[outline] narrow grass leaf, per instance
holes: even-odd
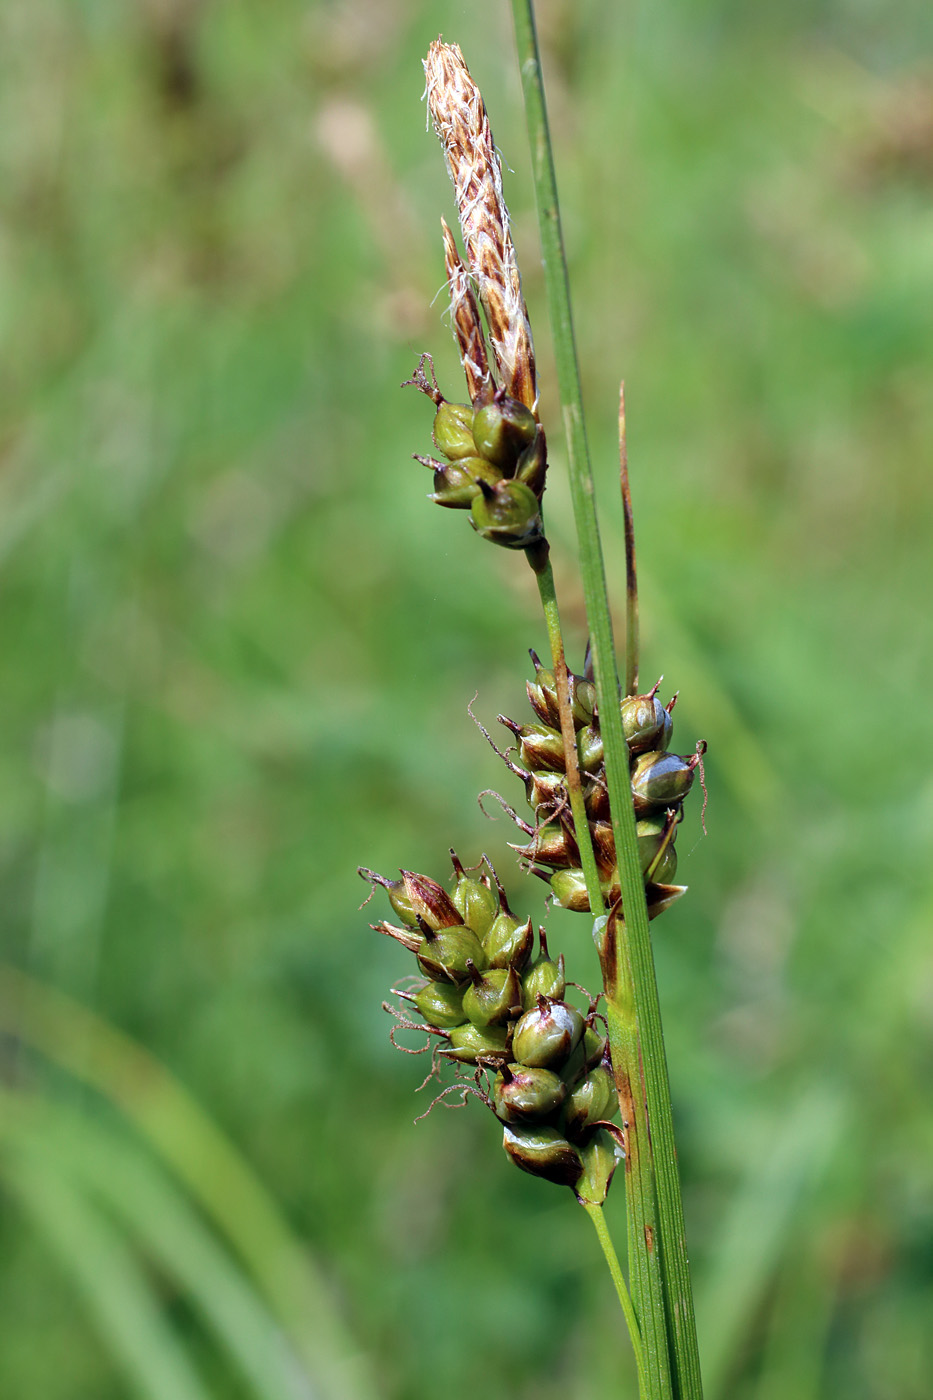
[[[711,1273],[698,1293],[697,1307],[703,1344],[703,1366],[708,1395],[714,1400],[725,1393],[726,1382],[786,1246],[790,1223],[798,1210],[801,1196],[816,1183],[840,1137],[847,1117],[844,1103],[837,1093],[822,1086],[808,1093],[785,1120],[769,1145],[763,1161],[756,1158],[719,1233],[719,1246]]]
[[[115,1360],[123,1370],[135,1394],[146,1400],[211,1400],[177,1335],[167,1321],[150,1278],[130,1248],[107,1220],[45,1157],[33,1151],[7,1152],[0,1161],[0,1171],[9,1189],[20,1201],[77,1286]]]
[[[278,1324],[251,1283],[205,1225],[200,1215],[154,1160],[119,1131],[51,1103],[17,1104],[12,1099],[5,1101],[1,1130],[9,1140],[25,1142],[41,1159],[51,1160],[75,1188],[98,1201],[179,1290],[186,1294],[221,1347],[244,1376],[257,1400],[305,1400],[313,1394],[313,1387]]]
[[[0,969],[0,1028],[19,1037],[57,1064],[94,1087],[126,1116],[188,1189],[248,1267],[321,1392],[329,1400],[370,1400],[377,1392],[366,1363],[336,1309],[308,1251],[297,1240],[272,1199],[241,1154],[181,1084],[136,1042],[74,1001],[9,967]]]

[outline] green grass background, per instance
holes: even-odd
[[[491,109],[534,326],[552,457],[548,523],[576,663],[584,632],[508,7],[401,0],[76,0],[51,6],[8,0],[0,12],[0,871],[4,963],[34,980],[0,977],[0,1394],[22,1400],[426,1399],[435,1395],[554,1400],[634,1394],[633,1367],[595,1241],[570,1195],[513,1171],[478,1104],[413,1125],[422,1063],[392,1052],[380,1002],[408,960],[369,930],[356,864],[444,875],[449,844],[470,862],[488,850],[522,911],[541,917],[543,888],[516,875],[505,821],[487,825],[474,800],[482,787],[520,798],[465,713],[524,715],[525,647],[545,648],[530,572],[424,501],[430,406],[399,384],[430,348],[447,394],[462,393],[443,305],[438,216],[454,214],[439,149],[425,130],[420,59],[437,31],[460,43]],[[680,691],[675,738],[684,751],[708,739],[708,837],[693,812],[678,846],[690,896],[654,927],[708,1391],[713,1400],[927,1400],[931,1377],[933,957],[930,545],[933,522],[933,26],[927,5],[541,2],[540,23],[607,556],[615,599],[622,599],[614,433],[618,379],[624,375],[643,596],[644,677]],[[597,981],[585,919],[551,914],[547,924],[580,981]],[[623,1233],[622,1190],[609,1210]]]

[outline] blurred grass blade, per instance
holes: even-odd
[[[768,1147],[764,1162],[756,1158],[719,1234],[720,1243],[711,1274],[697,1290],[697,1309],[703,1343],[703,1369],[708,1396],[713,1400],[725,1394],[727,1382],[787,1242],[790,1223],[798,1211],[801,1196],[815,1184],[839,1140],[846,1121],[845,1105],[839,1095],[823,1086],[808,1093],[781,1125]]]
[[[126,1115],[186,1186],[250,1270],[321,1394],[329,1400],[369,1400],[378,1393],[364,1361],[339,1315],[306,1249],[301,1245],[247,1162],[188,1092],[167,1070],[129,1037],[62,994],[9,967],[0,967],[0,1031],[16,1036],[99,1091]]]
[[[129,1379],[134,1393],[146,1400],[211,1400],[180,1342],[178,1334],[165,1320],[162,1305],[148,1276],[116,1231],[42,1154],[28,1151],[4,1154],[1,1170],[4,1180],[23,1205],[77,1284],[108,1346]]]
[[[823,1376],[837,1299],[839,1282],[838,1269],[824,1259],[814,1258],[806,1245],[820,1235],[807,1227],[814,1223],[812,1217],[802,1226],[796,1221],[795,1243],[783,1263],[769,1320],[769,1331],[764,1345],[760,1377],[753,1395],[754,1400],[782,1400],[790,1395],[795,1400],[819,1400],[823,1392]]]
[[[97,1199],[180,1290],[184,1292],[246,1379],[256,1400],[305,1400],[314,1393],[294,1353],[252,1285],[210,1233],[201,1219],[154,1161],[118,1131],[49,1102],[24,1104],[10,1097],[1,1100],[0,1134],[15,1143],[25,1142],[39,1160],[51,1160],[72,1186]]]

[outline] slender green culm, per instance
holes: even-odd
[[[644,1393],[646,1388],[644,1351],[641,1342],[639,1327],[625,1280],[605,1217],[602,1205],[587,1203],[584,1207],[593,1224],[616,1290],[619,1301],[631,1336],[638,1374],[640,1390]]]
[[[529,559],[537,579],[554,667],[561,726],[567,760],[567,786],[581,863],[591,910],[597,915],[604,912],[600,882],[586,813],[574,739],[574,727],[570,711],[566,661],[553,572],[549,556],[542,563],[531,553]]]
[[[628,754],[617,703],[619,684],[586,434],[556,184],[532,0],[512,0],[528,128],[559,389],[567,441],[572,500],[606,758],[606,771],[628,940],[656,1180],[658,1234],[653,1243],[660,1256],[664,1296],[664,1325],[670,1348],[671,1392],[685,1400],[697,1400],[702,1390],[662,1024],[629,785]],[[647,1342],[652,1329],[644,1313],[639,1319]],[[654,1259],[647,1258],[642,1263],[650,1275]],[[643,1290],[642,1308],[649,1303]]]

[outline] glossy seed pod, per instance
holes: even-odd
[[[520,1169],[558,1184],[574,1186],[581,1176],[583,1169],[582,1159],[574,1147],[553,1127],[509,1126],[504,1128],[503,1145],[507,1154]]]
[[[604,1065],[597,1065],[571,1089],[567,1097],[563,1118],[563,1127],[569,1139],[577,1140],[589,1128],[598,1121],[612,1117],[619,1107],[614,1081],[610,1072]]]
[[[503,912],[497,916],[484,938],[483,943],[490,968],[498,969],[512,967],[521,973],[532,951],[533,939],[532,923],[530,917],[524,924],[510,914]]]
[[[646,880],[659,884],[671,883],[676,876],[677,858],[674,842],[674,834],[671,828],[673,813],[668,810],[663,810],[637,821],[636,828],[642,872]]]
[[[560,717],[556,689],[556,682],[553,670],[542,666],[536,654],[531,652],[536,669],[534,680],[525,684],[530,704],[541,722],[556,729],[560,729]],[[595,689],[592,683],[581,676],[569,672],[568,679],[572,715],[575,728],[580,728],[592,722],[595,706]]]
[[[430,878],[411,871],[401,870],[401,874],[406,895],[417,920],[421,919],[432,929],[457,926],[462,923],[461,915],[444,889]]]
[[[553,671],[538,666],[534,680],[526,682],[526,691],[530,705],[541,723],[556,728],[559,724],[559,714],[556,701],[556,686]]]
[[[689,791],[694,779],[695,758],[687,759],[672,753],[650,752],[642,755],[636,762],[631,778],[631,785],[636,813],[639,815],[662,807],[666,808],[681,801]]]
[[[519,456],[513,473],[516,479],[527,485],[540,500],[545,486],[548,465],[546,439],[543,431],[539,426],[533,440]]]
[[[518,854],[526,859],[557,868],[562,868],[578,866],[580,862],[578,847],[571,831],[561,822],[546,824],[537,828],[531,841],[525,846],[512,845]]]
[[[562,907],[572,912],[589,912],[590,906],[585,879],[582,870],[564,870],[555,872],[549,881],[553,893]],[[600,868],[600,886],[604,903],[609,907],[619,898],[620,890],[618,867],[614,866],[607,874]]]
[[[555,771],[532,772],[525,777],[525,793],[528,804],[533,810],[537,818],[548,815],[556,811],[562,811],[567,808],[569,800],[567,796],[564,773]]]
[[[390,880],[378,873],[363,867],[358,867],[358,873],[373,886],[379,885],[386,891],[391,907],[407,926],[414,928],[417,924],[417,917],[406,888],[404,880]]]
[[[433,426],[433,437],[438,450],[451,460],[461,459],[478,455],[472,433],[473,410],[471,405],[453,403],[445,401],[438,407]]]
[[[480,483],[485,482],[488,488],[493,489],[502,479],[500,472],[480,457],[472,456],[457,461],[436,466],[433,485],[435,490],[428,498],[441,506],[454,509],[469,509],[482,490]]]
[[[621,887],[618,867],[616,866],[601,882],[600,886],[604,904],[610,909],[621,897]]]
[[[636,823],[636,831],[642,875],[646,875],[649,868],[656,859],[664,841],[667,825],[666,815],[663,810],[650,816],[639,819]]]
[[[404,994],[404,1000],[410,1000],[427,1023],[439,1029],[448,1029],[462,1024],[465,1018],[463,1007],[463,987],[449,982],[440,982],[428,980],[416,992]]]
[[[610,821],[591,821],[590,828],[595,858],[602,878],[606,878],[616,866],[614,835]]]
[[[547,726],[537,725],[523,726],[520,744],[522,762],[532,769],[564,772],[565,767],[565,757],[562,737],[559,732]]]
[[[584,784],[584,801],[588,818],[592,821],[601,821],[608,822],[610,817],[610,806],[607,787],[604,776],[601,774]]]
[[[605,1201],[615,1170],[625,1158],[619,1135],[610,1128],[600,1127],[590,1134],[584,1145],[580,1146],[579,1153],[584,1168],[573,1187],[580,1203],[601,1205]]]
[[[566,986],[564,959],[562,953],[556,963],[551,959],[545,950],[522,978],[522,1003],[525,1010],[529,1011],[536,1007],[540,997],[561,1001],[565,994]]]
[[[482,1029],[469,1022],[451,1029],[449,1033],[449,1045],[438,1053],[459,1062],[474,1064],[484,1061],[504,1063],[509,1059],[508,1042],[509,1038],[508,1027],[492,1026]]]
[[[405,889],[404,881],[391,882],[393,883],[389,889],[389,901],[392,908],[405,924],[414,928],[417,924],[417,918],[410,899]]]
[[[646,879],[656,885],[670,885],[676,877],[678,860],[676,849],[672,840],[663,850],[659,857],[651,865],[646,873]]]
[[[575,725],[581,726],[592,723],[596,710],[597,700],[595,686],[592,682],[581,676],[571,675],[571,695],[572,711]]]
[[[525,405],[498,390],[491,402],[475,408],[472,421],[472,435],[478,453],[510,475],[514,472],[519,457],[533,442],[537,426],[534,416]]]
[[[505,1024],[511,1019],[515,1010],[522,1005],[522,988],[519,976],[514,968],[490,969],[483,973],[471,967],[470,972],[471,982],[463,996],[463,1010],[469,1020],[476,1026],[482,1029],[492,1025]]]
[[[525,1066],[558,1069],[567,1060],[583,1035],[584,1021],[579,1011],[564,1001],[541,997],[537,1005],[523,1015],[515,1026],[513,1036],[513,1058]]]
[[[521,762],[532,771],[549,770],[563,773],[565,766],[565,758],[562,737],[558,730],[540,723],[522,725],[501,714],[498,719],[515,737],[519,743]]]
[[[473,498],[471,508],[471,524],[484,539],[507,548],[526,549],[543,541],[542,525],[537,498],[524,483],[506,479],[492,487],[482,481],[480,494]]]
[[[463,923],[469,926],[480,938],[484,938],[499,912],[499,898],[497,893],[487,882],[468,876],[455,854],[451,852],[455,873],[455,882],[451,897],[452,903],[459,913]]]
[[[607,1056],[607,1038],[596,1031],[594,1027],[587,1025],[583,1037],[570,1057],[560,1070],[560,1076],[568,1088],[568,1093],[585,1076],[588,1070],[603,1062],[609,1063]]]
[[[540,1121],[561,1108],[567,1093],[566,1085],[555,1073],[543,1068],[532,1068],[513,1062],[500,1070],[496,1077],[493,1092],[493,1104],[496,1115],[503,1123],[514,1124]]]
[[[604,753],[603,740],[599,730],[595,725],[589,724],[580,728],[577,737],[577,750],[579,767],[584,774],[593,774],[602,768],[604,760]]]
[[[623,730],[630,750],[634,754],[655,750],[660,751],[665,749],[670,740],[672,732],[672,718],[654,691],[648,694],[625,697],[621,704]]]
[[[552,891],[562,907],[574,912],[589,912],[589,898],[582,869],[570,869],[556,872],[549,881]]]
[[[486,969],[486,959],[482,944],[473,931],[463,924],[430,932],[423,938],[417,953],[418,962],[422,972],[432,980],[462,983],[469,979],[469,963],[482,970]]]
[[[601,1062],[608,1054],[608,1038],[605,1034],[601,1034],[593,1026],[587,1025],[582,1043],[587,1063],[594,1064]]]

